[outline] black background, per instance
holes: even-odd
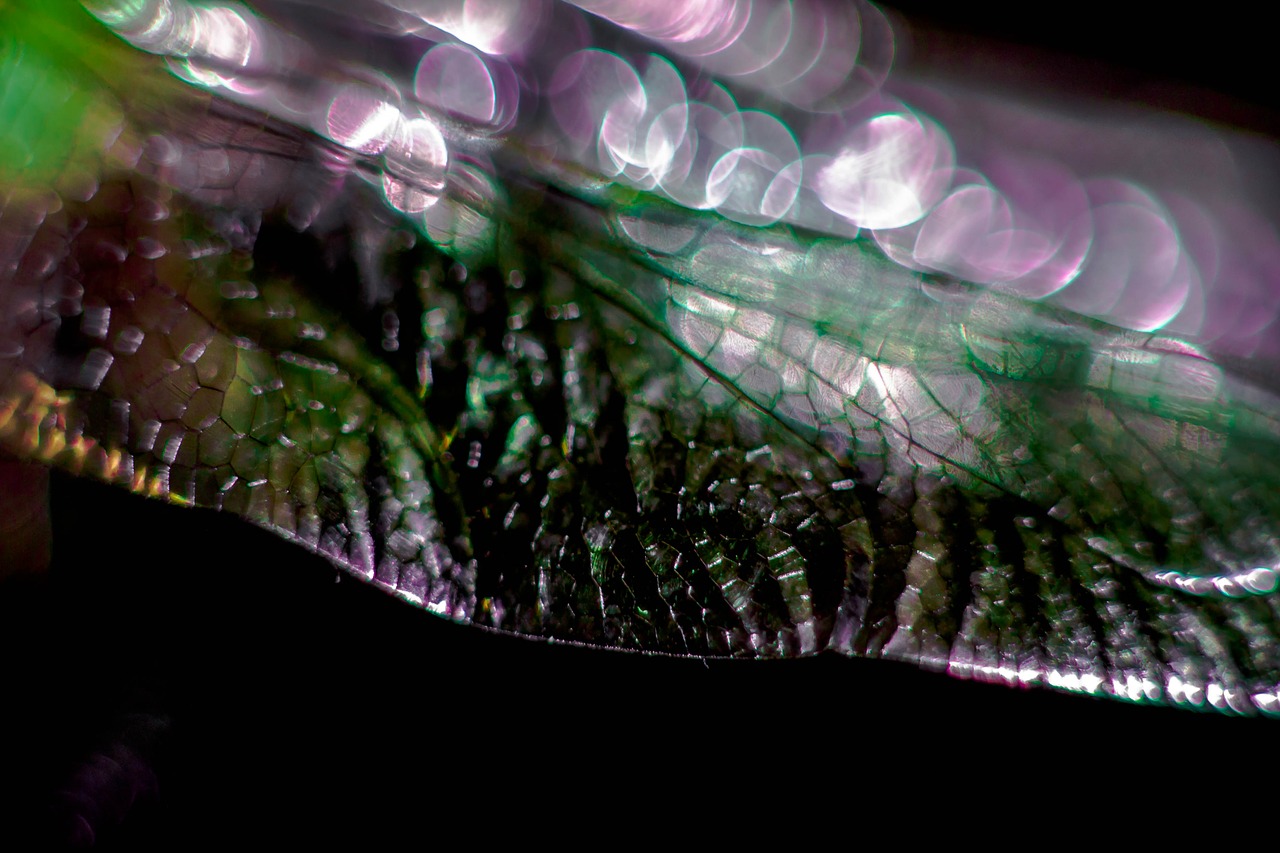
[[[881,7],[910,24],[915,36],[901,41],[900,65],[947,69],[958,75],[977,77],[1027,93],[1049,96],[1060,90],[1092,98],[1126,101],[1199,115],[1215,121],[1274,136],[1280,127],[1274,68],[1275,34],[1247,7],[1234,4],[1191,4],[1177,7],[1144,2],[1035,4],[1011,2],[946,3],[935,0],[901,0]]]
[[[980,814],[1064,780],[1095,806],[1124,801],[1126,786],[1167,787],[1167,759],[1192,760],[1195,774],[1228,777],[1234,762],[1262,761],[1257,745],[1275,740],[1275,724],[961,682],[896,664],[835,658],[765,663],[668,659],[556,646],[490,634],[438,620],[345,577],[327,564],[261,531],[213,513],[174,508],[61,476],[55,483],[55,565],[43,583],[7,587],[0,598],[3,663],[0,802],[26,828],[50,825],[69,772],[108,743],[135,743],[157,773],[158,791],[102,820],[98,841],[110,849],[183,848],[200,839],[234,840],[265,827],[278,837],[321,839],[337,828],[423,840],[450,826],[483,836],[512,831],[532,837],[576,827],[595,809],[712,813],[757,820],[876,790],[933,809],[961,801]],[[940,29],[917,36],[909,61],[971,56],[975,69],[1021,68],[1011,76],[1104,97],[1145,100],[1276,133],[1263,28],[1219,8],[1192,15],[1165,7],[1072,6],[1053,13],[1027,6],[903,2],[904,13]],[[538,815],[505,827],[526,805]],[[1071,808],[1050,798],[1044,816]],[[618,827],[601,845],[626,837]]]

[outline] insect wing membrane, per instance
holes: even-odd
[[[538,134],[501,141],[520,91],[503,57],[450,43],[417,79],[484,82],[479,107],[442,84],[407,104],[392,75],[346,66],[315,82],[226,53],[160,59],[129,51],[87,18],[47,16],[15,8],[0,97],[12,118],[0,139],[4,188],[0,440],[7,451],[178,503],[212,507],[262,525],[435,614],[500,630],[611,647],[700,656],[788,656],[828,650],[908,660],[957,675],[1252,713],[1280,709],[1276,600],[1280,403],[1245,361],[1218,360],[1176,336],[1126,328],[997,287],[914,271],[886,256],[886,240],[766,222],[741,210],[757,185],[767,198],[802,199],[807,185],[781,192],[786,162],[760,155],[775,126],[708,107],[680,114],[678,72],[651,63],[643,76],[593,52],[580,57],[597,72],[581,98],[606,99],[610,133],[574,150],[611,164],[611,177],[550,155]],[[670,177],[701,168],[667,129],[696,127],[735,156],[709,168],[708,187],[735,169],[751,170],[719,212],[691,210]],[[218,26],[247,29],[305,67],[289,27],[234,13]],[[217,97],[164,76],[164,60],[182,77],[221,92]],[[567,71],[547,85],[577,85]]]

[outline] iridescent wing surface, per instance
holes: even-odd
[[[771,18],[740,17],[749,4],[723,4],[732,26],[676,33],[603,4],[513,6],[504,26],[447,15],[452,4],[368,3],[360,40],[342,38],[357,22],[323,4],[310,16],[283,2],[244,7],[90,3],[96,17],[13,6],[2,76],[4,187],[0,439],[8,451],[178,503],[216,508],[268,529],[429,611],[500,631],[614,648],[694,656],[777,657],[832,651],[905,660],[958,675],[1249,714],[1279,711],[1280,403],[1266,369],[1276,358],[1273,229],[1251,207],[1231,208],[1255,240],[1247,253],[1220,222],[1235,196],[1073,173],[1051,143],[965,160],[965,140],[882,89],[892,55],[885,18],[870,6],[778,3]],[[830,39],[771,42],[781,16]]]

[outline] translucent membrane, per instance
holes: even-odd
[[[1280,354],[1280,248],[1269,212],[1246,190],[1275,154],[1187,119],[1054,109],[971,94],[953,83],[893,79],[893,35],[883,14],[867,3],[785,2],[621,3],[333,2],[317,17],[286,3],[93,2],[92,14],[136,49],[114,69],[88,68],[43,42],[3,58],[0,378],[2,447],[157,496],[237,513],[436,613],[506,631],[682,654],[787,655],[829,650],[900,658],[970,677],[1247,713],[1279,711],[1280,403],[1269,377]],[[74,28],[75,37],[109,55],[118,45]]]

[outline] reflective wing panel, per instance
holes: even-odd
[[[175,503],[215,508],[260,525],[435,614],[501,631],[621,649],[695,656],[780,657],[831,651],[904,660],[968,677],[1252,714],[1280,712],[1280,402],[1264,356],[1273,339],[1260,319],[1248,353],[1214,333],[1213,282],[1154,190],[1084,179],[1061,189],[1062,206],[1016,220],[1016,195],[961,164],[936,125],[883,96],[874,49],[854,73],[834,46],[763,69],[739,67],[751,53],[722,46],[712,62],[641,20],[602,20],[555,4],[529,4],[546,44],[515,47],[375,2],[355,47],[337,37],[355,22],[264,2],[262,18],[240,7],[96,3],[55,15],[40,4],[0,6],[7,34],[0,66],[0,448]],[[737,105],[713,75],[727,75],[778,115]],[[546,21],[569,21],[583,48],[557,51]],[[833,121],[846,145],[810,154]],[[852,6],[865,34],[882,24],[872,7]],[[671,56],[628,61],[639,39]],[[786,14],[847,14],[797,2]]]

